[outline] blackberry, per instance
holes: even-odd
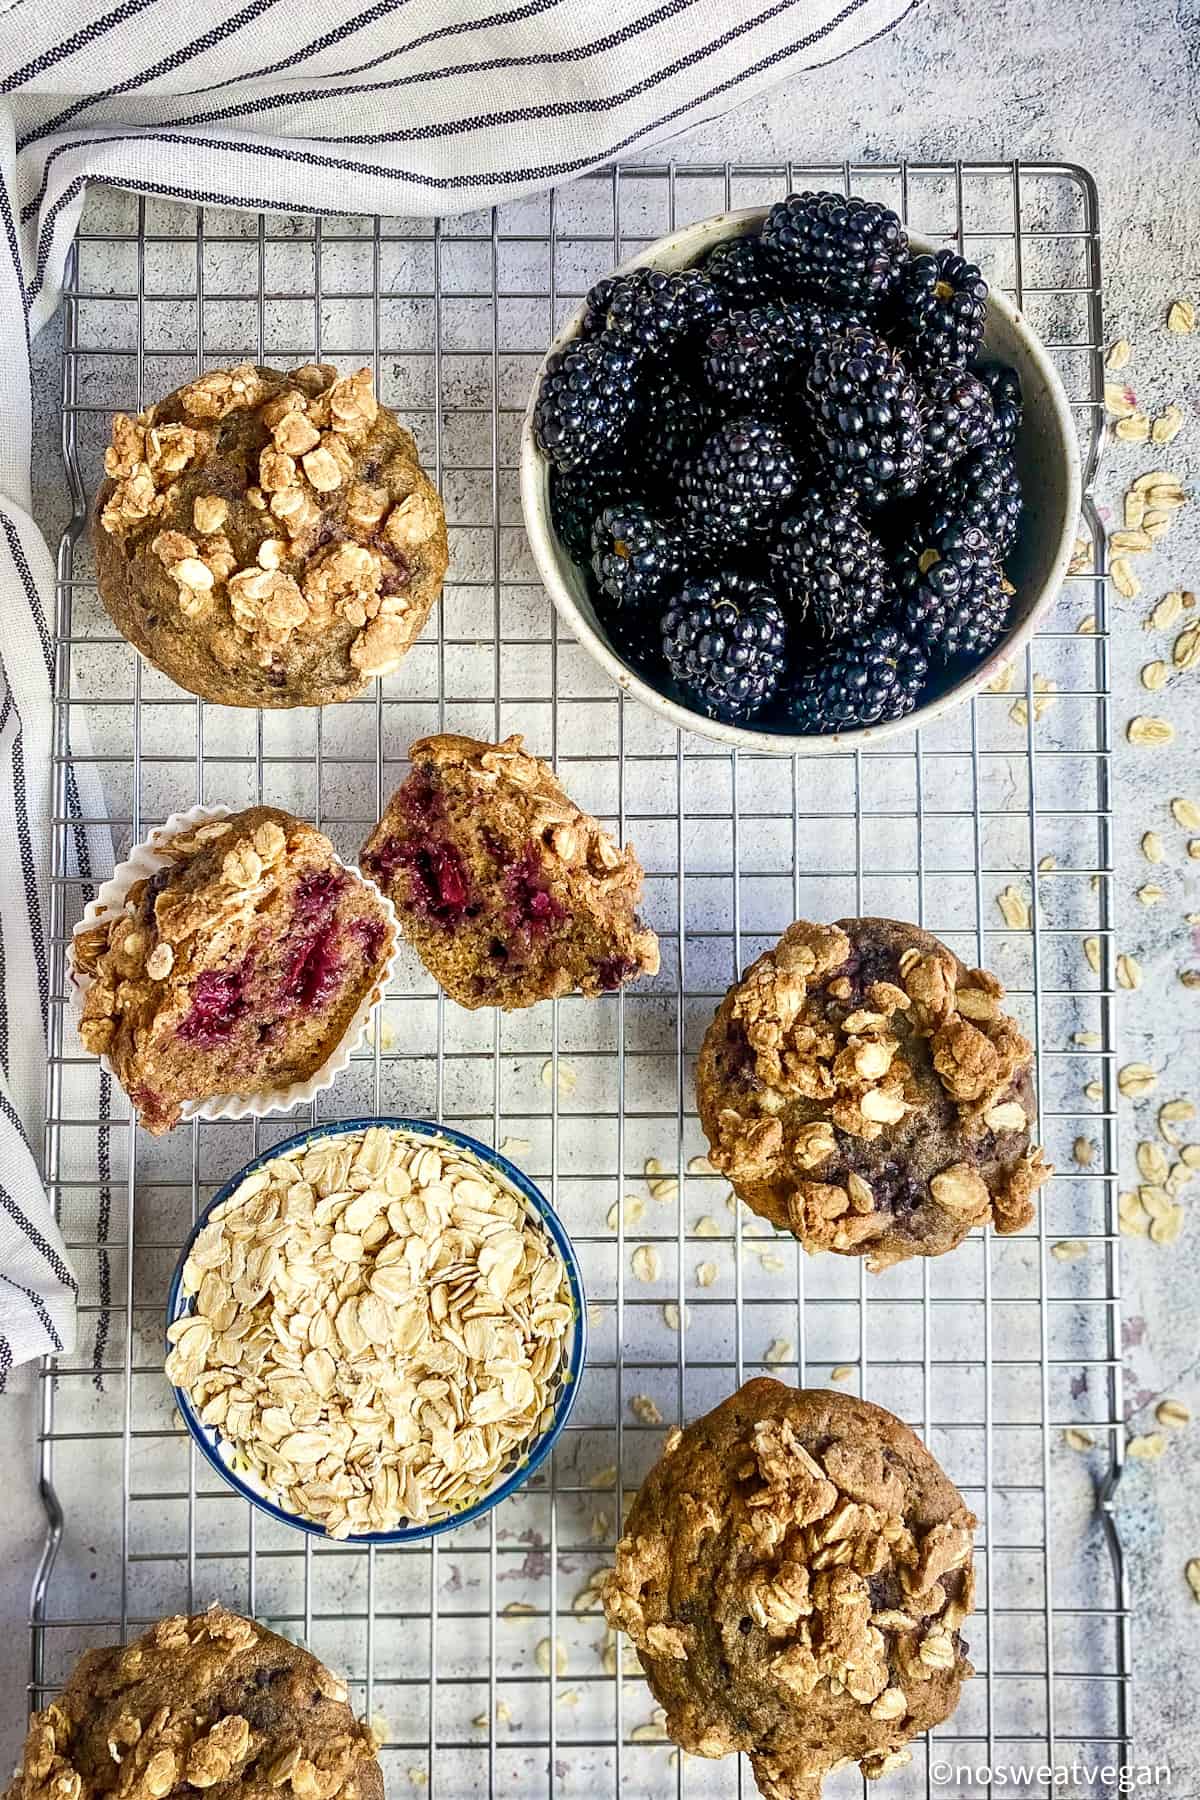
[[[1010,597],[990,539],[975,527],[952,524],[935,533],[917,531],[895,563],[899,598],[896,617],[901,629],[924,648],[931,659],[944,663],[961,654],[978,658],[1001,638],[1007,622]]]
[[[685,583],[661,618],[662,644],[669,671],[688,702],[710,717],[734,721],[747,720],[762,709],[775,694],[785,670],[786,630],[782,613],[770,590],[754,577],[725,569],[717,574]]]
[[[655,370],[654,379],[648,383],[638,434],[641,467],[650,486],[671,499],[677,495],[684,467],[717,423],[709,398],[670,365]]]
[[[581,335],[585,338],[596,337],[605,329],[609,304],[614,294],[622,288],[630,278],[626,276],[609,276],[596,283],[587,293],[584,313],[580,328]]]
[[[556,533],[573,561],[582,565],[590,561],[592,527],[600,511],[619,495],[626,480],[616,469],[586,464],[570,471],[552,468],[550,487],[551,516]]]
[[[929,374],[920,388],[920,408],[924,445],[924,480],[942,476],[966,455],[989,443],[994,426],[994,415],[990,391],[980,380],[963,368],[948,366]]]
[[[879,622],[829,651],[800,675],[787,700],[788,721],[800,734],[815,735],[868,726],[904,716],[912,711],[927,679],[930,665],[924,652],[891,623]]]
[[[728,410],[777,413],[786,409],[793,383],[805,373],[817,348],[862,321],[857,315],[827,311],[808,301],[753,308],[733,313],[709,331],[701,363],[709,386]]]
[[[762,230],[762,239],[779,267],[799,292],[840,305],[873,307],[889,297],[895,289],[908,248],[907,236],[896,213],[878,203],[821,192],[793,194],[771,208]]]
[[[638,352],[605,332],[590,340],[574,340],[548,359],[534,411],[534,432],[542,451],[562,470],[572,470],[585,463],[602,463],[610,459],[632,426],[638,403]]]
[[[823,446],[834,484],[856,489],[866,505],[873,506],[916,492],[922,473],[923,445],[917,392],[903,365],[883,339],[860,329],[817,349],[808,372],[806,390],[816,434]]]
[[[670,271],[640,269],[618,283],[608,298],[605,332],[652,354],[677,346],[717,322],[724,310],[724,301],[712,281],[699,268]]]
[[[655,518],[644,505],[627,500],[604,508],[596,519],[592,533],[592,566],[600,592],[614,607],[639,608],[654,598],[666,584],[681,575],[684,558],[683,538],[677,527]]]
[[[998,561],[1006,557],[1016,539],[1022,513],[1022,490],[1014,459],[1010,452],[996,450],[989,445],[972,453],[952,469],[940,487],[936,504],[930,511],[929,528],[934,531],[950,523],[981,529],[990,540]]]
[[[1001,450],[1013,450],[1021,423],[1023,410],[1023,399],[1020,380],[1016,370],[1006,365],[995,363],[981,363],[974,366],[973,371],[989,390],[993,402],[994,422],[991,441],[994,447]]]
[[[783,289],[778,269],[758,236],[743,236],[719,242],[700,266],[731,308],[743,309],[771,303],[782,297]]]
[[[979,268],[950,249],[912,257],[901,269],[896,299],[900,322],[896,343],[913,371],[926,374],[944,366],[964,366],[974,357],[982,340],[987,313],[988,287]]]
[[[704,443],[684,471],[681,496],[685,520],[704,538],[721,549],[746,545],[769,534],[775,518],[795,492],[801,475],[797,459],[786,438],[771,424],[749,415],[724,422]]]
[[[770,562],[778,589],[792,603],[798,617],[808,622],[823,639],[832,639],[858,632],[881,612],[888,594],[889,572],[882,546],[846,499],[816,487],[803,494],[780,523]]]

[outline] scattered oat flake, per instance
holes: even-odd
[[[1152,1091],[1156,1084],[1157,1078],[1154,1070],[1145,1062],[1132,1062],[1123,1066],[1118,1074],[1118,1087],[1121,1094],[1127,1098],[1141,1097]]]
[[[1023,930],[1028,928],[1031,916],[1029,904],[1021,893],[1010,884],[997,897],[997,905],[1009,929]]]
[[[642,1244],[635,1249],[631,1258],[631,1269],[637,1280],[651,1284],[661,1278],[661,1260],[656,1247],[650,1244]]]
[[[578,1079],[577,1074],[573,1067],[559,1059],[557,1071],[557,1090],[560,1095],[569,1095],[576,1090]],[[543,1065],[540,1072],[542,1084],[548,1088],[555,1086],[555,1067],[553,1059],[549,1059]]]
[[[557,1698],[557,1704],[561,1706],[574,1707],[580,1703],[581,1696],[578,1689],[566,1689],[559,1692]]]
[[[1153,541],[1141,527],[1130,529],[1120,529],[1113,532],[1110,538],[1110,549],[1117,554],[1144,554],[1153,548]]]
[[[630,1730],[630,1742],[646,1742],[667,1743],[671,1741],[666,1731],[665,1718],[661,1723],[656,1719],[638,1724]]]
[[[1119,593],[1125,598],[1131,599],[1136,597],[1141,591],[1140,583],[1126,557],[1118,555],[1114,557],[1110,565],[1110,572],[1113,583]]]
[[[1165,850],[1161,836],[1153,830],[1149,830],[1143,834],[1140,845],[1143,857],[1151,863],[1160,864],[1165,861]]]
[[[1127,386],[1115,383],[1104,383],[1104,401],[1105,409],[1113,418],[1125,418],[1130,416],[1136,411],[1136,398],[1132,390]]]
[[[1066,1262],[1079,1260],[1087,1256],[1087,1244],[1079,1240],[1060,1240],[1052,1245],[1051,1254],[1057,1261]]]
[[[524,1155],[529,1153],[533,1147],[531,1141],[521,1137],[505,1137],[499,1147],[501,1153],[510,1156]]]
[[[1150,716],[1137,716],[1129,721],[1126,731],[1127,740],[1132,744],[1138,746],[1158,746],[1167,744],[1173,741],[1175,734],[1174,726],[1166,719]]]
[[[707,1155],[698,1154],[690,1158],[686,1166],[687,1173],[694,1175],[712,1174],[717,1172]]]
[[[1200,809],[1195,802],[1183,797],[1175,797],[1170,804],[1170,810],[1175,821],[1182,829],[1200,831]]]
[[[1171,302],[1167,316],[1167,329],[1175,335],[1190,335],[1195,328],[1196,312],[1194,304],[1189,298],[1179,298]]]
[[[410,1784],[417,1788],[423,1788],[428,1786],[428,1774],[425,1768],[417,1766],[412,1766],[407,1769],[407,1778]]]
[[[1176,404],[1172,403],[1153,419],[1151,427],[1151,441],[1157,445],[1164,445],[1172,442],[1179,433],[1184,423],[1184,415],[1182,409]]]
[[[616,1485],[618,1471],[616,1465],[607,1465],[594,1473],[589,1484],[592,1488],[610,1488]]]
[[[1091,1432],[1077,1427],[1068,1427],[1064,1432],[1064,1439],[1068,1447],[1078,1452],[1086,1452],[1095,1446],[1095,1438]]]
[[[711,1261],[705,1261],[696,1266],[696,1282],[702,1287],[710,1287],[717,1280],[718,1270],[716,1263]]]
[[[1110,346],[1105,357],[1105,368],[1111,372],[1118,372],[1126,366],[1130,360],[1132,353],[1132,348],[1128,339],[1122,337],[1114,341]]]
[[[534,1658],[538,1668],[543,1674],[550,1675],[552,1664],[557,1675],[561,1677],[567,1673],[568,1665],[568,1656],[565,1644],[557,1637],[553,1642],[547,1637],[539,1641],[535,1647]]]
[[[759,1261],[764,1272],[771,1274],[779,1274],[785,1272],[787,1265],[783,1257],[772,1251],[760,1251],[759,1256]]]
[[[1200,988],[1200,969],[1188,969],[1179,971],[1178,978],[1182,985],[1190,989]]]
[[[1164,1455],[1167,1445],[1165,1437],[1159,1432],[1134,1436],[1126,1444],[1127,1454],[1132,1458],[1142,1460],[1156,1460]]]
[[[1186,1098],[1179,1098],[1164,1103],[1159,1109],[1157,1119],[1159,1132],[1166,1142],[1174,1147],[1178,1147],[1181,1141],[1178,1133],[1173,1130],[1175,1125],[1193,1120],[1197,1114],[1194,1104]]]
[[[1093,972],[1099,973],[1101,958],[1101,949],[1099,937],[1087,936],[1082,940],[1082,947],[1085,958]]]
[[[1047,853],[1040,858],[1037,866],[1039,871],[1044,873],[1053,871],[1057,866],[1057,859],[1053,854]]]
[[[1095,635],[1097,631],[1097,623],[1094,614],[1088,614],[1083,617],[1076,626],[1076,635]]]
[[[534,1615],[537,1609],[532,1603],[516,1600],[507,1602],[502,1610],[505,1617],[513,1618],[514,1617]]]
[[[1123,952],[1116,959],[1116,978],[1119,986],[1127,990],[1136,990],[1141,987],[1143,978],[1141,967],[1136,958]]]
[[[1190,860],[1200,860],[1200,838],[1193,838],[1188,841],[1187,846],[1187,854]]]
[[[850,1380],[854,1373],[854,1365],[840,1364],[833,1367],[830,1372],[830,1381],[840,1382]]]
[[[1135,487],[1131,487],[1123,497],[1123,515],[1125,529],[1135,530],[1142,526],[1148,504],[1145,494]]]
[[[1149,440],[1151,427],[1148,415],[1138,408],[1130,416],[1118,419],[1113,428],[1114,437],[1122,441],[1145,443]]]
[[[1140,680],[1143,687],[1150,691],[1159,691],[1166,686],[1169,676],[1168,666],[1161,660],[1155,660],[1143,665],[1140,674]]]
[[[663,1423],[662,1415],[656,1403],[649,1395],[637,1394],[630,1398],[630,1409],[641,1424],[649,1426],[657,1426]]]
[[[1184,1212],[1182,1206],[1174,1205],[1169,1212],[1164,1212],[1161,1216],[1153,1217],[1148,1233],[1155,1244],[1171,1244],[1179,1237],[1184,1221]]]
[[[1172,659],[1176,667],[1188,671],[1196,667],[1200,660],[1200,625],[1187,628],[1176,637],[1172,650]]]
[[[1093,552],[1090,538],[1080,535],[1075,538],[1067,571],[1069,575],[1083,574],[1091,569]],[[1004,665],[1008,667],[1011,672],[1011,665]],[[1004,691],[1002,688],[994,691]]]
[[[1155,1413],[1156,1421],[1168,1429],[1179,1430],[1186,1428],[1191,1422],[1192,1416],[1190,1408],[1183,1402],[1168,1396],[1158,1403]]]
[[[1189,1560],[1185,1566],[1185,1576],[1196,1600],[1200,1603],[1200,1558],[1194,1558]]]
[[[783,1338],[775,1338],[768,1346],[764,1354],[764,1362],[768,1364],[780,1364],[793,1360],[795,1353],[795,1347],[791,1341]]]
[[[1183,613],[1183,595],[1181,590],[1172,590],[1165,594],[1151,611],[1143,623],[1145,629],[1166,629],[1178,622]]]
[[[1143,1181],[1149,1183],[1160,1183],[1165,1180],[1168,1172],[1168,1162],[1165,1154],[1159,1145],[1152,1140],[1144,1140],[1138,1143],[1135,1155],[1136,1164]]]
[[[1003,694],[1011,692],[1015,670],[1014,665],[1010,660],[1002,663],[993,677],[985,686],[985,691],[992,694]]]
[[[681,1322],[681,1316],[679,1306],[673,1302],[666,1302],[662,1309],[664,1321],[668,1328],[675,1331],[679,1330]]]
[[[1095,1156],[1095,1146],[1091,1141],[1082,1136],[1077,1136],[1074,1142],[1072,1150],[1073,1159],[1080,1167],[1088,1167],[1093,1163]]]
[[[613,1202],[606,1216],[606,1222],[609,1230],[616,1230],[620,1224],[627,1228],[638,1224],[644,1218],[646,1209],[645,1203],[641,1196],[636,1194],[626,1194],[622,1202]]]
[[[708,1215],[703,1215],[695,1224],[693,1233],[696,1237],[705,1238],[715,1238],[721,1236],[721,1229],[717,1222]]]
[[[1103,1099],[1103,1089],[1101,1083],[1097,1080],[1092,1080],[1085,1085],[1083,1092],[1086,1098],[1097,1103]]]
[[[1101,1033],[1090,1031],[1080,1031],[1072,1034],[1072,1041],[1075,1045],[1086,1048],[1102,1048],[1103,1040]]]
[[[1165,891],[1159,884],[1151,882],[1144,884],[1137,889],[1137,898],[1142,905],[1148,907],[1161,903],[1166,897]]]

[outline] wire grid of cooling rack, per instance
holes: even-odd
[[[915,230],[971,252],[1052,347],[1077,417],[1089,484],[1100,438],[1102,333],[1096,199],[1089,177],[1072,166],[951,164],[823,168],[655,166],[605,171],[552,194],[444,222],[238,214],[101,190],[90,195],[65,298],[63,455],[76,509],[60,555],[52,1047],[46,1143],[50,1188],[83,1281],[80,1349],[45,1368],[41,1463],[50,1534],[32,1605],[32,1697],[42,1703],[82,1649],[218,1597],[298,1636],[351,1676],[356,1704],[380,1721],[390,1792],[728,1795],[753,1789],[741,1759],[699,1763],[656,1741],[651,1699],[631,1662],[620,1674],[588,1578],[609,1561],[622,1507],[672,1425],[763,1368],[801,1383],[839,1382],[910,1419],[979,1513],[980,1611],[969,1632],[978,1672],[956,1714],[889,1783],[896,1796],[931,1792],[939,1762],[1117,1761],[1128,1742],[1129,1625],[1120,1554],[1108,1507],[1121,1459],[1107,621],[1102,532],[1088,501],[1089,572],[1072,576],[1006,693],[988,693],[924,733],[882,748],[795,760],[731,753],[674,731],[619,695],[560,628],[536,579],[521,527],[515,468],[520,414],[541,348],[594,278],[674,225],[805,186],[838,184],[897,204]],[[161,1311],[176,1251],[202,1201],[248,1157],[304,1120],[182,1127],[160,1142],[131,1130],[123,1097],[82,1053],[63,1003],[65,940],[105,862],[178,806],[268,800],[315,818],[351,856],[403,771],[410,738],[443,725],[490,736],[521,728],[580,801],[635,841],[648,872],[647,912],[663,938],[661,975],[619,998],[560,1001],[508,1019],[447,1006],[413,962],[390,992],[371,1045],[314,1111],[321,1118],[374,1110],[436,1115],[509,1149],[549,1191],[579,1248],[590,1299],[592,1354],[571,1428],[548,1468],[486,1522],[423,1547],[393,1551],[315,1545],[258,1517],[196,1461],[161,1378]],[[98,607],[82,522],[113,408],[135,409],[206,366],[245,358],[373,365],[381,394],[411,424],[448,503],[453,570],[438,617],[399,671],[367,699],[318,713],[244,714],[197,703],[137,659]],[[864,912],[916,918],[1001,975],[1040,1051],[1041,1134],[1059,1168],[1034,1229],[1015,1240],[975,1236],[950,1257],[869,1277],[855,1260],[803,1257],[691,1165],[704,1147],[694,1112],[691,1062],[728,981],[794,917]],[[630,1253],[645,1242],[659,1251],[660,1279],[635,1280]],[[651,1157],[672,1177],[656,1199],[643,1178]],[[1063,1447],[1071,1425],[1095,1439],[1087,1456]],[[1029,922],[997,905],[1006,888],[1025,900]],[[831,1779],[830,1794],[860,1791],[853,1769]],[[1047,1791],[1034,1774],[1013,1793]]]

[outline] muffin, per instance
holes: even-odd
[[[972,1670],[959,1629],[973,1607],[973,1516],[940,1466],[904,1423],[883,1409],[839,1392],[793,1389],[771,1378],[755,1379],[685,1430],[675,1430],[640,1488],[602,1593],[607,1620],[631,1637],[671,1738],[690,1754],[712,1757],[747,1752],[760,1792],[770,1800],[816,1800],[824,1776],[856,1761],[865,1776],[876,1777],[911,1760],[904,1744],[949,1717]]]
[[[418,460],[414,439],[375,398],[369,368],[342,378],[331,365],[306,365],[289,373],[248,364],[208,371],[135,418],[116,414],[92,522],[101,598],[116,627],[147,659],[185,689],[215,703],[256,708],[314,706],[351,698],[396,668],[421,630],[440,591],[448,557],[443,505]]]
[[[990,1223],[1001,1233],[1020,1231],[1033,1217],[1033,1194],[1052,1172],[1029,1135],[1035,1112],[1032,1047],[1000,1005],[1005,992],[994,975],[965,965],[937,939],[913,924],[863,917],[828,926],[799,921],[732,986],[705,1035],[697,1071],[698,1106],[712,1161],[750,1208],[798,1237],[807,1249],[866,1256],[873,1271],[916,1255],[940,1255],[955,1247],[974,1226]]]
[[[383,981],[396,939],[393,918],[374,887],[338,861],[329,840],[314,827],[272,807],[258,807],[188,828],[157,846],[169,860],[152,876],[134,882],[119,915],[84,927],[72,939],[73,968],[84,989],[80,1035],[87,1050],[106,1056],[148,1131],[165,1132],[179,1120],[183,1104],[227,1095],[248,1096],[286,1088],[315,1074],[335,1051],[360,1008]]]
[[[527,752],[517,734],[496,745],[448,733],[419,740],[410,747],[412,769],[363,847],[360,863],[394,902],[404,935],[443,990],[463,1007],[516,1009],[577,990],[590,998],[612,991],[660,966],[657,938],[636,913],[644,875],[631,847],[622,851],[596,820],[575,807],[547,765]]]
[[[297,1800],[383,1800],[384,1786],[373,1734],[351,1712],[347,1687],[309,1652],[245,1618],[215,1606],[206,1613],[163,1619],[133,1643],[85,1651],[59,1698],[31,1719],[20,1765],[4,1800],[126,1800],[152,1800],[217,1788],[223,1800],[274,1800],[289,1793]]]

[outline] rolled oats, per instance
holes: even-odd
[[[573,1314],[566,1265],[523,1199],[466,1150],[382,1126],[358,1134],[313,1139],[250,1174],[199,1232],[183,1268],[183,1292],[194,1306],[170,1326],[167,1378],[186,1391],[201,1421],[218,1428],[233,1465],[297,1516],[315,1521],[334,1539],[447,1517],[481,1500],[552,1420]]]

